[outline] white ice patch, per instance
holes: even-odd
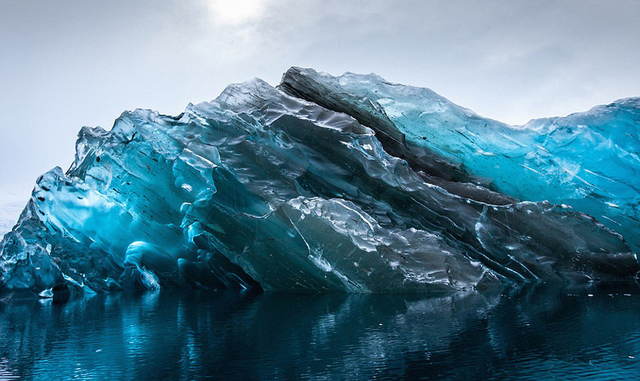
[[[141,280],[143,284],[147,289],[152,290],[158,290],[161,288],[159,280],[155,274],[150,270],[148,270],[144,267],[138,269],[141,275]]]
[[[331,272],[333,268],[331,264],[325,259],[318,255],[318,256],[311,254],[309,254],[309,258],[315,266],[321,269],[322,271],[327,272]]]
[[[47,299],[52,298],[53,298],[53,293],[52,288],[49,288],[42,291],[37,295],[41,298]]]

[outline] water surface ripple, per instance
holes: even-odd
[[[38,379],[42,380],[77,379],[101,380],[108,379],[138,380],[263,379],[483,379],[630,379],[640,375],[640,294],[637,289],[614,293],[608,290],[519,289],[492,295],[473,293],[436,298],[412,295],[272,294],[245,295],[233,292],[180,292],[164,291],[134,295],[119,293],[74,299],[63,303],[4,297],[0,305],[0,379]]]

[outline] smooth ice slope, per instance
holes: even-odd
[[[41,176],[17,225],[2,241],[0,288],[31,289],[46,295],[65,289],[93,292],[138,287],[262,288],[269,291],[442,292],[491,287],[513,282],[579,282],[633,280],[638,270],[637,258],[620,235],[578,210],[589,205],[557,206],[547,202],[530,202],[569,188],[561,176],[546,176],[544,181],[521,184],[533,170],[541,172],[526,156],[508,156],[524,142],[542,140],[541,129],[511,127],[484,119],[449,102],[430,91],[386,83],[378,77],[347,74],[338,78],[292,67],[277,90],[259,79],[228,87],[215,101],[190,106],[177,118],[144,109],[124,113],[109,132],[99,128],[80,130],[75,162],[65,174],[59,167]],[[581,199],[572,195],[554,197],[555,204],[567,204]],[[621,220],[619,231],[637,233],[637,226]],[[467,142],[475,140],[482,142],[482,150]],[[504,156],[509,159],[491,162],[486,159]],[[636,168],[628,162],[624,168],[632,173]]]

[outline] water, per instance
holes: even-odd
[[[637,289],[616,292],[604,289],[578,290],[520,289],[492,295],[473,293],[445,297],[429,298],[412,295],[272,294],[245,295],[232,292],[186,292],[164,291],[134,295],[121,293],[73,299],[65,302],[22,300],[15,296],[0,303],[0,379],[31,379],[54,380],[70,379],[183,380],[216,379],[472,379],[627,379],[640,377],[640,295]]]

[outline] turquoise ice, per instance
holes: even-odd
[[[214,101],[189,106],[180,116],[167,116],[146,109],[123,113],[110,131],[85,127],[79,132],[75,161],[65,173],[59,167],[40,177],[16,227],[0,243],[0,289],[29,289],[47,297],[59,292],[100,292],[134,288],[156,289],[166,287],[257,289],[276,291],[411,292],[436,293],[489,288],[513,283],[534,282],[573,283],[634,280],[638,271],[638,193],[637,189],[639,99],[629,99],[564,118],[537,120],[519,128],[486,119],[452,103],[429,90],[388,83],[378,76],[347,74],[336,78],[309,69],[291,68],[277,89],[258,79],[229,87]]]
[[[284,78],[285,85],[298,89],[308,97],[324,105],[334,102],[341,105],[339,109],[357,117],[358,110],[391,123],[403,136],[408,144],[429,149],[478,183],[522,201],[548,201],[554,204],[565,204],[595,217],[606,226],[621,233],[636,252],[640,249],[640,138],[640,98],[622,99],[607,105],[595,107],[588,111],[563,117],[536,119],[522,126],[513,126],[482,117],[449,101],[430,90],[390,83],[375,75],[360,75],[347,73],[340,77],[334,77],[308,69],[292,68]]]

